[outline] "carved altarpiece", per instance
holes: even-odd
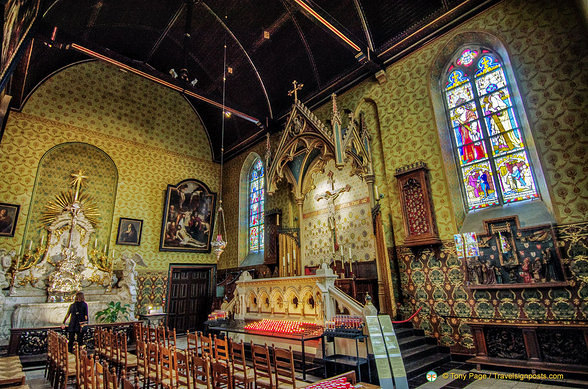
[[[465,259],[466,283],[470,289],[499,289],[567,286],[567,270],[561,257],[554,229],[549,225],[543,225],[521,228],[517,216],[488,220],[484,221],[485,234],[478,234],[479,257],[470,257]]]
[[[289,183],[297,205],[299,220],[303,220],[303,206],[306,194],[314,188],[314,173],[324,173],[324,167],[329,160],[334,160],[336,167],[340,169],[350,165],[352,174],[357,175],[367,182],[369,193],[373,193],[375,179],[372,165],[369,133],[363,121],[357,119],[352,113],[344,122],[337,106],[336,95],[332,95],[333,110],[329,127],[321,122],[296,96],[296,91],[300,89],[294,82],[294,103],[277,147],[274,153],[269,152],[266,158],[267,172],[267,193],[271,195],[277,190],[278,183],[284,179]],[[378,251],[379,294],[390,293],[391,279],[386,250],[381,253]],[[391,304],[382,312],[393,312],[395,304]],[[335,251],[339,250],[338,245],[334,242]],[[370,196],[373,200],[376,196]]]

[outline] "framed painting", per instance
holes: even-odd
[[[207,185],[196,179],[187,179],[175,185],[168,185],[166,192],[160,240],[160,251],[167,251],[209,253],[211,249],[211,237],[214,224],[214,214],[216,193],[211,192]]]
[[[143,221],[138,219],[120,218],[118,228],[116,244],[119,245],[128,245],[139,246],[141,238],[142,228]]]
[[[19,205],[0,203],[0,236],[13,237],[17,223],[18,216],[20,207]]]
[[[2,0],[0,3],[0,11],[2,14],[2,36],[0,56],[0,86],[5,83],[9,75],[9,68],[13,67],[16,58],[22,45],[30,31],[37,16],[39,8],[39,0]]]

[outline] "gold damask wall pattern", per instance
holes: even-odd
[[[567,223],[584,220],[588,211],[588,163],[584,156],[588,146],[587,116],[588,108],[588,86],[580,65],[586,53],[585,28],[573,1],[554,2],[546,1],[504,1],[466,22],[386,69],[388,82],[381,85],[374,81],[366,81],[338,97],[339,106],[353,110],[367,98],[375,102],[381,129],[386,171],[393,172],[396,168],[420,159],[430,166],[433,200],[441,239],[450,239],[457,228],[444,174],[444,165],[455,162],[442,160],[434,115],[428,85],[432,65],[437,54],[455,35],[467,31],[486,31],[502,39],[508,50],[541,160],[558,222]],[[397,242],[401,243],[404,238],[396,185],[390,185],[386,194],[390,197],[394,230]],[[321,120],[328,119],[331,107],[327,104],[315,112]]]
[[[33,186],[40,158],[51,148],[62,143],[77,142],[90,144],[104,151],[114,162],[118,170],[118,184],[112,231],[108,240],[111,248],[115,247],[116,231],[120,217],[143,219],[141,246],[116,246],[118,252],[140,253],[151,270],[167,271],[170,263],[214,263],[213,254],[159,252],[159,242],[165,190],[168,184],[174,184],[188,178],[195,178],[205,182],[214,192],[218,191],[219,165],[211,161],[210,145],[197,116],[188,104],[179,94],[99,62],[92,62],[74,66],[58,73],[39,87],[29,99],[22,112],[11,112],[0,147],[0,197],[3,202],[21,204],[21,212],[15,238],[0,240],[0,247],[17,249],[22,242],[26,217],[29,211]],[[87,175],[92,178],[92,172],[88,170]]]
[[[376,182],[386,197],[383,201],[383,219],[388,231],[393,230],[395,243],[387,233],[390,252],[398,256],[404,304],[400,308],[405,318],[419,307],[424,307],[416,321],[417,325],[455,351],[473,353],[473,340],[465,318],[502,321],[535,320],[564,324],[573,320],[586,320],[588,316],[588,244],[585,239],[588,204],[588,161],[585,157],[588,146],[588,84],[582,63],[587,54],[586,28],[574,1],[503,1],[431,42],[386,69],[387,82],[381,85],[374,80],[368,80],[337,97],[339,107],[364,112],[371,132],[379,125],[381,132],[381,153],[376,139],[372,140]],[[459,228],[458,222],[464,215],[455,214],[450,198],[451,189],[445,176],[445,165],[454,166],[454,160],[443,161],[429,87],[429,80],[436,57],[457,34],[483,31],[499,38],[507,49],[542,166],[551,199],[558,224],[558,238],[564,245],[562,252],[570,267],[571,284],[568,288],[481,291],[471,292],[464,286],[462,261],[457,259],[451,237]],[[422,159],[430,167],[433,201],[439,230],[443,243],[437,256],[430,250],[416,251],[402,246],[404,236],[396,181],[392,175],[396,168]],[[314,113],[323,121],[330,117],[331,104],[325,104]],[[391,223],[386,215],[386,199],[390,205]],[[367,102],[373,102],[371,110],[364,108]]]
[[[118,174],[113,161],[101,150],[91,145],[82,143],[66,143],[50,149],[41,160],[37,173],[36,183],[33,193],[27,227],[25,234],[25,241],[32,240],[36,245],[40,237],[42,226],[40,221],[41,215],[49,201],[53,201],[57,194],[70,189],[72,166],[75,166],[83,171],[92,173],[84,183],[84,190],[92,195],[100,214],[98,218],[97,238],[100,243],[100,250],[108,239],[114,211]]]

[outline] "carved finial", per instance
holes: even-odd
[[[293,89],[288,92],[288,96],[290,96],[294,95],[294,101],[297,101],[297,91],[302,89],[304,85],[305,84],[300,83],[299,85],[295,79],[292,83],[293,85]]]
[[[333,107],[333,112],[334,114],[338,113],[336,98],[336,94],[334,93],[330,96],[332,97]]]
[[[78,200],[80,190],[83,185],[83,180],[87,179],[89,177],[82,175],[84,174],[82,170],[81,169],[71,174],[72,180],[71,185],[74,189],[75,190],[74,201]]]

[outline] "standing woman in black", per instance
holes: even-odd
[[[64,330],[67,319],[71,316],[71,318],[67,329],[69,333],[69,342],[68,347],[70,352],[73,352],[73,347],[74,341],[78,341],[78,345],[82,345],[82,327],[88,324],[88,307],[85,301],[84,293],[80,292],[77,292],[75,298],[75,302],[70,305],[66,316],[61,327]]]

